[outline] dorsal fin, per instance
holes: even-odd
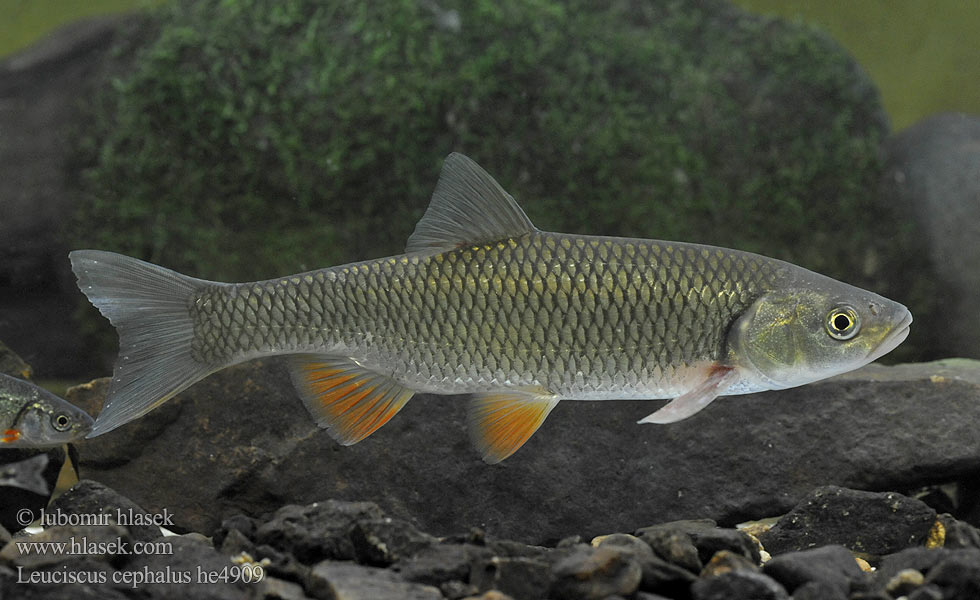
[[[515,201],[491,176],[472,160],[460,153],[451,153],[445,161],[429,206],[408,241],[406,252],[443,251],[466,245],[492,242],[529,233],[536,229]]]

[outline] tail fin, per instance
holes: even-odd
[[[195,361],[191,354],[193,327],[188,310],[189,299],[199,290],[214,283],[185,276],[173,271],[140,260],[109,252],[90,250],[72,251],[69,256],[80,289],[90,301],[116,328],[119,338],[119,352],[106,402],[88,437],[94,437],[112,430],[145,414],[215,370],[213,366]]]

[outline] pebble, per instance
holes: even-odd
[[[808,582],[820,582],[848,594],[852,581],[861,579],[864,575],[851,552],[842,546],[827,546],[815,549],[776,556],[763,566],[762,572],[783,584],[790,593],[794,593],[797,588]]]
[[[102,573],[107,578],[124,573],[218,573],[236,564],[262,565],[266,580],[261,583],[164,583],[140,586],[138,592],[145,600],[172,598],[175,589],[183,600],[303,600],[325,598],[340,600],[543,600],[896,600],[980,599],[980,549],[974,546],[977,528],[942,514],[935,522],[943,523],[942,547],[911,537],[908,546],[870,559],[877,568],[873,573],[863,572],[853,552],[841,545],[828,545],[801,551],[783,551],[760,567],[761,551],[752,536],[705,521],[675,521],[637,529],[635,535],[618,533],[597,537],[588,545],[573,533],[553,548],[496,539],[479,529],[439,539],[407,522],[386,517],[376,503],[327,501],[300,506],[291,504],[260,520],[243,514],[226,518],[211,540],[195,534],[147,539],[173,545],[172,553],[129,555],[109,550],[74,556],[21,555],[10,540],[0,550],[0,597],[35,598],[126,598],[133,588],[118,584],[46,586],[42,595],[16,581],[24,574],[59,571]],[[89,525],[50,527],[40,534],[18,533],[12,541],[68,541],[84,537],[91,542],[134,542],[153,530]],[[145,514],[141,508],[107,487],[84,481],[59,499],[58,509],[70,515],[96,510],[100,502]],[[810,539],[828,532],[813,531]],[[896,499],[898,510],[908,504]]]
[[[570,552],[555,562],[552,567],[553,582],[550,595],[568,600],[601,600],[612,595],[628,596],[637,591],[643,578],[643,569],[634,557],[636,549],[608,543],[595,547],[583,544],[572,548]]]
[[[789,595],[784,587],[772,578],[757,572],[740,570],[723,573],[719,575],[700,578],[692,585],[692,599],[697,600],[729,600],[738,599],[767,600],[789,600]]]
[[[420,531],[408,522],[389,518],[380,519],[364,519],[356,521],[350,532],[350,538],[354,548],[356,559],[362,563],[377,566],[389,566],[401,558],[412,556],[421,550],[437,543],[436,538]]]
[[[359,565],[351,562],[333,561],[327,560],[312,567],[310,586],[316,597],[335,598],[339,600],[443,600],[443,596],[438,588],[406,581],[388,569]]]
[[[877,493],[852,490],[835,486],[824,486],[813,491],[767,531],[759,535],[759,540],[771,555],[829,545],[842,545],[854,551],[871,555],[883,555],[893,553],[908,547],[925,544],[937,520],[936,512],[921,501],[894,493]]]

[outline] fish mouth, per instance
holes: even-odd
[[[868,356],[867,362],[872,362],[883,356],[898,346],[906,339],[910,332],[910,326],[913,320],[910,311],[906,310],[902,318],[893,329],[876,348],[871,351]]]

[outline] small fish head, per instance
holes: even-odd
[[[0,392],[4,397],[4,406],[19,406],[18,410],[6,424],[4,431],[0,431],[0,448],[27,447],[51,447],[82,439],[91,431],[94,421],[86,412],[45,390],[27,382],[6,378]]]
[[[753,378],[766,389],[781,389],[797,386],[856,369],[875,360],[898,346],[908,335],[913,316],[905,306],[873,293],[818,275],[818,280],[788,289],[770,292],[759,298],[736,322],[729,337],[730,360],[737,366],[744,378]]]

